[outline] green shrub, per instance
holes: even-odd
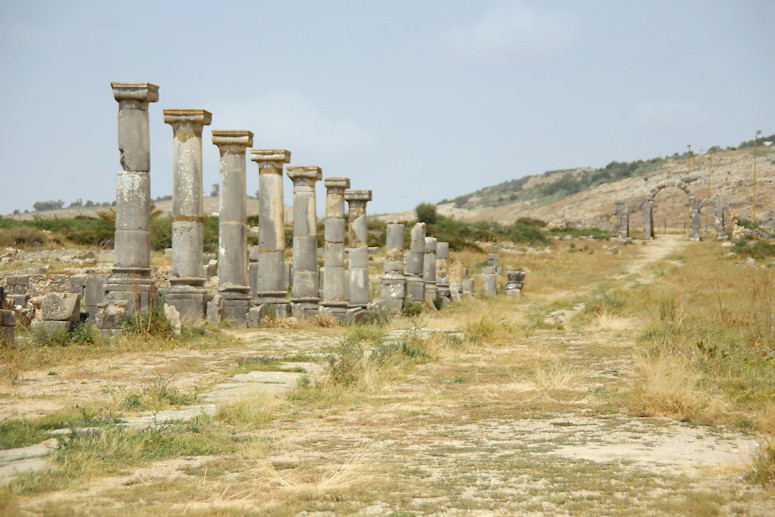
[[[437,214],[436,205],[429,203],[421,203],[416,206],[415,210],[417,215],[418,222],[423,222],[427,224],[435,224],[437,220]]]
[[[172,246],[172,242],[171,238],[172,234],[172,216],[164,216],[151,219],[150,234],[151,246],[153,250],[162,251]]]
[[[121,326],[125,334],[138,336],[155,337],[165,339],[172,339],[174,336],[174,331],[171,324],[166,318],[164,314],[161,302],[156,302],[151,309],[141,314],[137,314],[130,316],[122,322]]]
[[[515,222],[509,234],[509,239],[514,242],[531,244],[540,243],[544,243],[548,240],[545,233],[535,226],[519,222]]]

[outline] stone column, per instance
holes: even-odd
[[[419,222],[411,229],[411,237],[410,250],[406,258],[407,301],[423,303],[425,298],[425,286],[423,278],[425,249],[426,227],[425,223]]]
[[[716,235],[716,240],[726,240],[729,238],[725,232],[724,223],[724,214],[725,208],[718,204],[714,206],[714,215]]]
[[[266,305],[280,317],[288,317],[290,308],[287,298],[287,290],[284,285],[285,273],[285,240],[283,186],[283,163],[290,163],[290,151],[282,149],[259,150],[254,148],[251,152],[251,160],[257,162],[259,169],[259,234],[255,305]]]
[[[497,275],[492,267],[485,267],[483,273],[483,292],[485,296],[493,296],[497,294]]]
[[[347,189],[344,194],[344,198],[348,203],[349,212],[348,217],[349,225],[349,307],[360,307],[365,310],[369,302],[368,253],[367,240],[367,229],[366,206],[367,202],[372,200],[372,190],[355,190]]]
[[[328,312],[337,317],[342,317],[347,311],[347,305],[345,283],[345,237],[346,231],[344,194],[351,184],[349,178],[339,177],[329,177],[324,180],[324,184],[327,190],[326,199],[325,228],[324,232],[325,244],[325,263],[323,287],[323,299],[321,303],[323,310]]]
[[[246,170],[246,149],[253,145],[253,132],[245,130],[212,130],[213,144],[219,147],[220,155],[219,230],[218,268],[219,292],[223,301],[223,317],[234,320],[241,324],[245,323],[251,303],[247,278],[247,223]]]
[[[690,239],[696,241],[700,241],[701,237],[701,212],[698,204],[696,200],[692,199],[690,202],[689,210],[690,214]]]
[[[207,293],[204,287],[205,277],[203,270],[203,222],[202,159],[202,136],[203,126],[211,124],[211,113],[201,109],[164,109],[164,122],[172,125],[174,138],[173,151],[173,209],[171,286],[167,294],[167,302],[176,308],[182,317],[198,321],[204,317]]]
[[[522,290],[526,274],[527,273],[519,271],[513,270],[509,270],[507,273],[507,282],[505,288],[505,292],[507,296],[517,296],[521,295],[521,290]]]
[[[436,275],[437,295],[439,299],[445,306],[451,304],[451,294],[449,278],[449,244],[446,242],[437,242],[436,255]]]
[[[386,232],[386,245],[385,274],[382,279],[381,284],[381,297],[377,304],[395,311],[402,311],[404,300],[406,296],[406,279],[404,273],[404,225],[392,223],[387,225]]]
[[[431,237],[425,237],[424,271],[423,277],[425,284],[425,292],[426,300],[429,299],[432,301],[437,299],[436,268],[436,258],[437,238]]]
[[[287,167],[287,175],[293,182],[293,208],[294,212],[293,227],[293,278],[292,301],[300,306],[304,315],[313,315],[318,313],[319,291],[319,273],[317,261],[317,228],[315,183],[322,178],[321,168],[316,166]]]
[[[114,252],[115,267],[105,287],[108,299],[112,301],[126,301],[128,314],[146,311],[152,303],[155,292],[150,276],[150,149],[148,103],[158,101],[158,86],[150,83],[133,83],[111,82],[113,94],[119,105],[118,118],[118,141],[122,171],[117,174],[117,184]]]
[[[629,238],[629,212],[625,202],[623,201],[615,201],[615,216],[618,220],[619,224],[618,233],[619,239],[623,240]]]
[[[653,202],[647,199],[642,206],[643,214],[643,239],[649,240],[654,237],[653,228]]]

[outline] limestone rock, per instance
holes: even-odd
[[[43,320],[52,321],[68,321],[77,322],[80,318],[80,295],[71,293],[52,293],[45,296],[41,304],[42,316]]]

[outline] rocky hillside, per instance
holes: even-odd
[[[720,200],[740,217],[751,219],[753,191],[753,140],[734,148],[713,148],[711,168],[710,154],[693,155],[690,169],[688,153],[627,163],[614,162],[600,169],[582,168],[546,172],[509,181],[437,203],[439,213],[463,221],[487,220],[508,224],[521,217],[538,218],[549,222],[560,220],[590,226],[604,227],[609,226],[615,200],[624,200],[638,206],[651,189],[662,181],[689,178],[689,188],[700,202],[709,196]],[[757,173],[756,192],[757,220],[775,225],[775,135],[759,139],[757,151]],[[686,197],[679,189],[667,188],[657,194],[654,218],[656,227],[680,228],[686,220]],[[384,217],[387,221],[408,220],[414,218],[413,209]],[[640,224],[638,214],[631,219],[634,225]]]

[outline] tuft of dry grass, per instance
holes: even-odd
[[[217,418],[231,425],[241,429],[261,427],[271,422],[280,404],[279,400],[275,394],[265,392],[257,389],[253,392],[235,401],[226,402],[219,405],[217,411]]]
[[[633,409],[645,413],[661,416],[709,420],[725,419],[731,409],[730,405],[721,394],[714,393],[701,385],[702,375],[690,359],[673,356],[657,356],[639,355],[634,359],[638,376],[632,395],[631,402]]]

